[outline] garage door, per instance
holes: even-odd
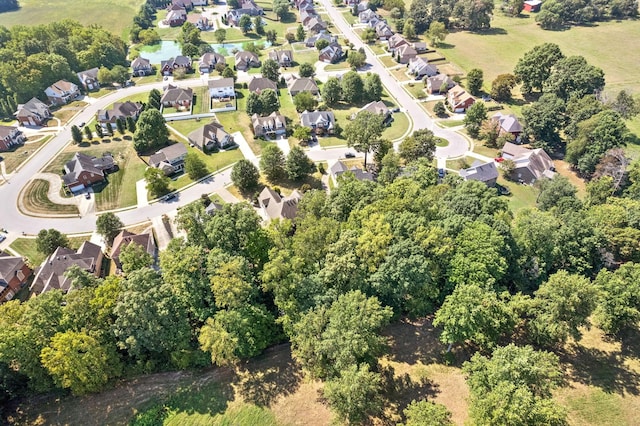
[[[77,192],[82,190],[86,187],[82,184],[81,184],[74,186],[70,188],[71,192]]]

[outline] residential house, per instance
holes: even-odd
[[[325,40],[329,43],[332,43],[337,41],[336,37],[326,32],[321,32],[321,33],[310,35],[305,41],[305,46],[310,48],[315,47],[317,41],[321,40]]]
[[[213,216],[218,212],[223,210],[224,206],[221,204],[214,202],[210,202],[210,204],[206,206],[204,210],[207,215]]]
[[[494,161],[492,161],[484,164],[478,161],[475,161],[470,168],[460,170],[459,173],[462,178],[466,181],[473,180],[485,183],[489,187],[495,187],[499,173]]]
[[[531,184],[540,179],[545,178],[553,178],[555,175],[555,168],[551,159],[547,153],[541,148],[531,150],[515,144],[508,142],[502,147],[502,157],[506,160],[511,160],[516,164],[513,172],[511,178],[522,183]]]
[[[359,1],[357,9],[358,13],[360,13],[366,10],[370,9],[370,7],[368,1]]]
[[[499,129],[499,134],[511,134],[516,141],[519,141],[521,137],[523,131],[523,127],[515,115],[511,114],[505,114],[498,112],[490,119],[499,124],[500,128]]]
[[[295,7],[301,12],[301,11],[306,10],[314,10],[315,6],[314,8],[313,0],[294,0]]]
[[[263,77],[255,77],[254,75],[248,85],[248,89],[250,93],[254,93],[260,94],[263,90],[267,89],[271,89],[277,92],[278,88],[277,89],[277,84],[273,81],[267,78]]]
[[[187,56],[183,56],[181,55],[176,57],[161,61],[161,74],[167,76],[172,75],[175,70],[180,69],[184,69],[188,73],[192,71],[192,60]]]
[[[394,35],[394,33],[385,21],[378,21],[374,28],[376,32],[377,37],[382,41],[388,40],[390,37]]]
[[[56,289],[61,290],[66,293],[72,289],[72,280],[65,276],[65,272],[71,267],[76,265],[82,269],[100,278],[102,270],[103,253],[101,247],[89,241],[84,241],[77,251],[72,250],[64,247],[58,247],[42,264],[36,271],[34,280],[30,287],[30,291],[35,295],[39,295],[48,291]]]
[[[27,139],[25,135],[20,131],[18,127],[14,126],[0,126],[0,151],[6,151],[10,150],[15,146],[24,144]]]
[[[268,187],[265,187],[260,194],[258,198],[260,207],[261,207],[265,215],[269,220],[278,219],[288,219],[293,220],[296,216],[298,207],[298,203],[302,196],[295,190],[287,197],[283,197],[272,189]]]
[[[318,96],[320,92],[316,82],[313,78],[306,77],[300,78],[296,78],[294,77],[288,80],[288,88],[289,92],[292,97],[296,95],[301,92],[309,92],[314,96]]]
[[[355,5],[359,3],[359,0],[344,0],[344,4],[348,7],[351,8]]]
[[[256,16],[260,16],[264,14],[264,10],[251,0],[244,0],[240,2],[240,7],[236,9],[229,10],[226,16],[227,22],[229,26],[237,26],[239,22],[242,15]]]
[[[149,157],[149,164],[153,167],[161,170],[168,176],[179,172],[184,169],[184,162],[187,152],[186,146],[180,143],[175,143],[164,148]]]
[[[209,20],[205,15],[192,13],[187,15],[187,21],[191,23],[198,29],[201,31],[205,31],[210,30],[213,26],[213,22]]]
[[[360,23],[362,23],[366,24],[373,20],[378,20],[379,18],[376,12],[373,11],[369,9],[359,13],[358,18]]]
[[[456,85],[447,92],[447,99],[452,111],[458,113],[464,112],[475,102],[475,98],[467,92],[459,85]]]
[[[191,0],[172,0],[171,2],[172,6],[176,6],[187,10],[191,10],[194,6],[194,2]]]
[[[293,55],[292,50],[273,50],[268,53],[269,58],[275,61],[282,67],[286,68],[292,66],[293,60]]]
[[[319,53],[319,61],[326,63],[337,63],[343,58],[344,54],[342,47],[339,43],[335,42],[331,42],[329,45],[322,49]]]
[[[359,112],[363,111],[367,111],[377,115],[383,116],[384,120],[384,125],[388,124],[393,120],[391,112],[387,106],[381,101],[374,101],[367,104],[361,108]]]
[[[199,61],[199,70],[201,74],[210,73],[214,70],[217,64],[221,64],[226,65],[226,60],[224,56],[216,52],[208,52],[203,54]]]
[[[438,74],[431,77],[427,77],[425,80],[426,91],[430,94],[437,94],[444,93],[452,88],[457,85],[450,77],[445,74]],[[443,88],[446,88],[443,92]]]
[[[524,0],[523,10],[529,12],[539,12],[541,7],[542,1],[540,0],[526,0],[525,2]]]
[[[114,239],[113,241],[110,255],[114,268],[111,268],[118,274],[122,272],[122,265],[119,256],[122,250],[126,247],[132,244],[136,244],[141,247],[155,260],[157,257],[157,253],[156,246],[152,232],[139,234],[135,234],[125,230],[122,230]]]
[[[107,123],[110,123],[113,130],[115,128],[117,120],[125,120],[130,117],[136,121],[143,108],[142,103],[129,101],[119,102],[114,103],[111,109],[105,110],[99,110],[96,114],[97,121],[106,129],[108,127]]]
[[[315,10],[314,8],[308,8],[304,9],[300,9],[300,21],[301,23],[305,28],[312,18],[319,18],[319,16]]]
[[[408,45],[410,43],[400,34],[394,34],[388,38],[388,51],[394,54],[398,48],[404,45]]]
[[[45,89],[45,93],[50,101],[53,105],[62,105],[66,104],[74,99],[80,95],[80,92],[77,85],[66,80],[60,80]]]
[[[312,111],[314,112],[304,111],[300,116],[301,125],[309,128],[317,134],[333,134],[335,127],[335,117],[333,112],[329,111]]]
[[[412,46],[419,54],[427,52],[427,44],[424,42],[415,42],[411,44],[413,45]]]
[[[409,64],[408,69],[409,73],[415,76],[416,80],[422,79],[426,76],[427,77],[432,77],[438,74],[438,70],[436,66],[428,63],[427,59],[420,57],[414,57],[409,60]]]
[[[374,180],[373,174],[358,167],[354,166],[350,168],[345,165],[342,161],[338,160],[329,168],[329,173],[331,178],[333,182],[336,187],[339,183],[339,177],[345,173],[350,172],[357,180],[366,181],[364,180],[370,181]]]
[[[399,63],[403,64],[407,64],[413,59],[417,57],[417,53],[415,49],[409,44],[405,44],[395,49],[395,58]]]
[[[26,283],[28,279],[32,274],[32,271],[25,262],[23,258],[19,256],[11,256],[0,251],[0,304],[12,299],[15,295]]]
[[[319,33],[327,30],[327,24],[318,16],[310,18],[305,26],[304,24],[304,26],[306,31],[313,33]]]
[[[65,164],[64,169],[65,174],[62,177],[64,184],[69,191],[75,193],[93,185],[99,183],[106,181],[106,177],[109,172],[115,171],[116,165],[112,156],[110,153],[104,153],[100,158],[91,156],[78,152],[72,159]]]
[[[187,18],[187,13],[186,9],[177,5],[169,6],[167,14],[163,22],[165,25],[169,25],[171,27],[175,27],[182,26],[186,22]]]
[[[227,100],[230,99],[235,98],[235,91],[234,80],[231,76],[226,78],[213,79],[208,81],[209,94],[210,98],[219,99],[223,99]]]
[[[208,5],[208,0],[192,0],[193,7],[194,6],[204,6]]]
[[[91,69],[77,73],[78,78],[81,84],[82,84],[86,91],[90,91],[97,90],[101,87],[98,81],[98,73],[99,69],[96,67]]]
[[[247,51],[240,51],[235,54],[235,59],[236,69],[241,71],[245,71],[252,67],[257,68],[261,66],[261,63],[258,57],[255,53]]]
[[[179,87],[169,84],[166,89],[161,99],[161,105],[166,108],[169,107],[184,110],[190,110],[193,100],[193,89],[189,88],[185,88]]]
[[[276,136],[286,134],[286,118],[278,112],[274,112],[265,117],[262,117],[257,114],[253,114],[252,118],[252,126],[255,137],[261,137]]]
[[[188,139],[191,144],[204,152],[210,151],[216,148],[216,147],[224,149],[229,147],[235,144],[233,136],[232,136],[226,132],[221,124],[212,121],[212,122],[192,132],[188,135]]]
[[[19,123],[24,126],[45,126],[47,122],[52,116],[48,106],[45,103],[34,97],[26,103],[18,105],[18,108],[16,112],[16,117]]]
[[[153,74],[153,69],[149,60],[141,57],[136,57],[131,63],[132,72],[134,76],[139,76],[139,77]]]

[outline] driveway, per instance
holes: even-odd
[[[236,132],[232,134],[235,141],[238,145],[244,157],[252,162],[257,167],[259,167],[259,161],[257,157],[242,134],[241,132]]]

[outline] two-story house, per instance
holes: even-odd
[[[234,80],[231,76],[226,78],[222,78],[209,80],[208,83],[209,94],[210,98],[218,100],[226,99],[231,99],[235,98],[235,91]]]
[[[335,117],[333,111],[312,111],[314,112],[304,111],[300,116],[301,125],[310,128],[315,134],[333,134],[335,127]]]
[[[78,97],[80,94],[80,92],[77,85],[66,80],[60,80],[45,89],[45,93],[50,101],[53,105],[64,105]]]
[[[112,156],[110,153],[106,153],[100,158],[91,156],[81,153],[76,153],[72,159],[65,164],[64,169],[65,173],[62,177],[65,186],[73,193],[80,191],[97,183],[105,182],[108,172],[115,170],[116,165]]]
[[[214,70],[217,64],[226,65],[226,60],[224,56],[216,52],[208,52],[203,54],[199,61],[199,70],[201,74],[210,73]]]
[[[216,147],[224,149],[229,147],[235,144],[233,136],[226,132],[221,124],[216,122],[212,122],[200,128],[195,130],[188,135],[188,139],[191,145],[198,148],[204,152],[212,151]]]
[[[25,135],[20,131],[18,127],[14,126],[0,126],[0,151],[7,151],[18,145],[22,145],[27,139]]]
[[[184,162],[187,152],[186,146],[180,143],[175,143],[164,148],[149,157],[149,164],[153,167],[161,170],[168,176],[179,172],[184,169]]]
[[[236,69],[240,71],[245,71],[252,67],[257,68],[261,66],[261,63],[258,57],[255,53],[247,51],[240,51],[235,54]]]
[[[178,109],[182,110],[186,110],[190,109],[193,101],[193,89],[189,88],[185,88],[179,87],[172,85],[168,85],[161,99],[161,103],[163,107],[169,107]]]
[[[262,117],[257,114],[253,114],[252,118],[252,126],[255,136],[257,137],[282,135],[286,133],[286,118],[278,112],[274,112],[265,117]]]
[[[275,50],[269,52],[269,58],[275,61],[282,67],[286,68],[292,66],[293,60],[293,55],[292,50]]]
[[[153,69],[151,65],[149,60],[141,57],[136,57],[131,63],[132,72],[134,76],[144,76],[153,74]]]
[[[177,69],[184,69],[188,73],[192,71],[192,62],[190,58],[186,56],[177,56],[177,57],[166,60],[161,61],[161,73],[166,76],[171,75]]]
[[[48,106],[45,103],[34,97],[26,103],[18,105],[18,108],[16,112],[16,118],[21,125],[26,126],[44,126],[52,116]]]
[[[101,87],[98,81],[98,73],[99,69],[96,67],[91,69],[77,73],[78,78],[81,84],[82,84],[86,91],[92,91],[97,90]]]

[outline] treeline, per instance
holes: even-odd
[[[61,79],[78,82],[75,72],[97,67],[111,68],[115,65],[126,65],[126,45],[122,40],[102,28],[94,26],[85,27],[76,21],[65,20],[49,24],[33,26],[16,26],[9,29],[0,26],[0,99],[5,99],[9,96],[13,97],[15,102],[22,103],[33,97],[44,98],[44,88]]]
[[[157,38],[159,42],[159,37],[153,26],[153,21],[156,15],[156,9],[167,7],[172,2],[169,0],[146,0],[141,6],[139,11],[133,19],[133,24],[130,33],[130,38],[132,42],[137,43],[142,41],[146,44],[152,44],[145,42],[149,39],[155,40]]]
[[[54,290],[23,303],[12,301],[0,307],[0,367],[5,399],[27,387],[35,392],[60,387],[77,394],[99,391],[114,377],[161,370],[231,364],[257,355],[274,343],[290,340],[294,356],[310,375],[326,380],[325,396],[339,417],[355,422],[380,412],[385,379],[377,359],[386,349],[380,330],[391,321],[404,316],[417,317],[435,313],[435,324],[442,328],[441,341],[452,346],[465,345],[488,353],[517,336],[518,342],[553,350],[574,336],[592,319],[609,334],[634,325],[640,318],[640,242],[640,166],[634,165],[625,197],[614,197],[598,184],[588,184],[586,201],[578,200],[575,189],[564,177],[542,181],[537,207],[512,214],[505,199],[481,183],[449,176],[439,185],[436,170],[412,148],[413,141],[399,150],[406,167],[403,173],[388,173],[384,184],[357,180],[347,173],[330,195],[318,190],[304,193],[295,222],[277,220],[264,229],[254,209],[246,204],[226,205],[214,215],[207,215],[200,200],[180,210],[176,224],[187,232],[187,239],[174,239],[160,257],[160,273],[150,268],[152,260],[143,249],[131,244],[121,256],[125,276],[96,279],[77,269],[69,271],[75,289],[66,296]],[[537,413],[547,425],[564,416],[535,381],[523,385],[518,394],[524,398],[530,390],[535,396],[524,411],[516,400],[504,400],[480,387],[471,414],[478,423],[501,424],[485,420],[496,413],[484,408],[487,398],[523,415]],[[375,160],[380,168],[395,167],[386,157],[399,155],[392,152]],[[489,368],[489,362],[476,357],[468,369]],[[547,356],[528,348],[531,357]],[[548,374],[556,378],[560,373],[550,367]],[[504,349],[504,356],[521,349]]]
[[[634,18],[638,16],[638,0],[548,0],[542,3],[540,12],[536,16],[536,20],[543,29],[556,30],[572,24],[578,25],[585,24],[590,22],[603,21],[614,19],[621,19]]]
[[[0,13],[3,12],[19,9],[19,5],[18,0],[0,0]]]

